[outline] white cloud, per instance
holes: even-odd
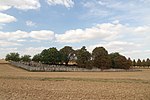
[[[9,7],[7,6],[12,7],[22,10],[35,9],[41,8],[40,7],[40,5],[39,0],[0,0],[0,6],[6,6]]]
[[[120,24],[104,23],[102,24],[98,24],[94,27],[83,29],[70,30],[65,32],[64,34],[57,34],[56,37],[59,42],[65,42],[67,43],[72,42],[72,43],[76,42],[80,42],[86,40],[98,39],[105,40],[112,40],[116,38],[121,31],[121,29],[124,27]]]
[[[129,37],[134,37],[134,39],[135,39],[139,38],[144,39],[142,38],[146,36],[149,40],[148,36],[149,37],[148,33],[150,32],[150,26],[146,25],[145,26],[133,27],[124,25],[119,23],[119,21],[116,21],[112,23],[107,23],[97,24],[97,25],[90,28],[81,29],[69,30],[65,32],[63,33],[65,34],[57,34],[52,31],[48,30],[43,30],[27,32],[19,30],[18,30],[14,32],[1,32],[0,30],[0,39],[15,40],[23,39],[28,38],[29,38],[40,40],[44,40],[55,41],[62,43],[60,42],[67,43],[73,43],[80,42],[88,40],[93,40],[97,39],[101,41],[111,41],[128,38]]]
[[[18,53],[21,53],[22,55],[27,54],[33,56],[34,55],[42,52],[42,50],[50,48],[48,47],[29,47],[27,48],[26,48]]]
[[[11,8],[11,6],[0,6],[0,11],[4,11],[7,10]]]
[[[132,24],[139,25],[145,24],[149,24],[150,22],[150,13],[149,15],[150,7],[150,1],[148,0],[127,0],[129,1],[123,0],[91,0],[84,0],[83,3],[82,2],[84,8],[88,11],[80,15],[80,19],[81,18],[84,20],[97,20],[95,19],[99,20],[110,21],[118,19],[119,20],[127,23],[128,22]]]
[[[150,26],[148,25],[141,26],[135,27],[122,24],[120,24],[118,20],[117,20],[110,23],[106,23],[98,24],[95,26],[90,28],[80,29],[70,30],[66,31],[64,34],[56,34],[56,38],[58,42],[71,43],[73,43],[80,42],[88,40],[93,40],[98,39],[102,41],[110,41],[124,39],[129,39],[127,38],[134,39],[136,42],[137,40],[135,39],[144,39],[148,38],[148,37],[150,38],[149,34],[150,32]],[[145,36],[146,38],[144,38]]]
[[[48,41],[54,40],[55,37],[54,32],[46,30],[35,31],[27,32],[19,30],[18,30],[14,32],[1,32],[0,30],[0,39],[6,40],[6,39],[11,41],[12,40],[17,40],[15,41],[21,40],[22,42],[22,39],[29,38],[31,38],[39,40],[50,40]]]
[[[73,7],[74,3],[73,0],[47,0],[48,4],[51,5],[63,5],[68,8]]]
[[[91,50],[98,46],[103,46],[110,52],[119,52],[128,56],[130,55],[129,51],[133,52],[137,50],[141,51],[141,53],[139,54],[138,53],[130,56],[133,58],[137,58],[138,54],[139,56],[143,54],[142,53],[148,54],[147,56],[150,56],[149,51],[145,51],[145,50],[149,50],[150,37],[149,32],[150,34],[150,27],[149,25],[145,25],[136,27],[131,26],[122,24],[118,21],[114,21],[111,23],[106,23],[98,24],[90,28],[81,29],[69,30],[65,32],[62,34],[57,34],[52,31],[48,30],[43,30],[27,32],[18,30],[19,31],[11,32],[0,32],[0,40],[1,38],[0,46],[19,46],[18,42],[19,43],[26,43],[26,40],[30,38],[32,38],[29,40],[33,42],[37,41],[41,43],[45,40],[48,41],[54,41],[61,44],[61,43],[69,45],[72,43],[76,43],[72,45],[79,45],[77,46],[86,45],[88,48],[88,50],[93,51]],[[29,51],[35,48],[30,48],[25,50],[27,51],[31,52]]]
[[[5,58],[6,54],[10,53],[11,52],[18,52],[18,48],[8,48],[4,47],[2,48],[1,46],[0,51],[1,51],[0,58]]]
[[[52,40],[56,37],[55,36],[53,31],[41,30],[39,31],[34,31],[30,32],[30,37],[35,39],[44,40]]]
[[[15,46],[21,46],[21,44],[13,42],[4,41],[0,41],[0,47],[4,47]]]
[[[0,13],[0,23],[8,23],[16,21],[16,18],[10,15],[4,14],[5,13]]]
[[[26,40],[24,39],[19,39],[15,41],[19,42],[26,42]]]
[[[88,45],[88,49],[91,53],[92,51],[95,47],[101,47],[101,46],[106,48],[109,52],[109,53],[114,52],[124,52],[125,50],[129,51],[133,49],[133,48],[136,49],[140,47],[141,45],[140,44],[136,44],[133,42],[118,41],[112,41],[108,42],[104,42],[102,43],[89,46]]]
[[[23,31],[18,30],[15,32],[0,32],[0,39],[7,40],[5,39],[10,40],[15,40],[23,38],[27,38],[28,37],[28,33]]]
[[[26,20],[26,25],[31,27],[36,25],[37,24],[29,20],[27,22]]]
[[[143,59],[149,58],[150,54],[150,50],[133,50],[129,51],[126,51],[122,53],[128,57],[132,57],[132,58],[137,60],[138,58]]]

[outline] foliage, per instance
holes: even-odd
[[[77,61],[78,66],[84,68],[89,67],[88,64],[91,59],[91,54],[87,51],[85,46],[82,47],[82,48],[76,51]]]
[[[21,56],[21,61],[26,62],[30,62],[31,60],[30,56],[31,57],[30,55],[23,55],[25,56]]]
[[[33,56],[32,61],[39,62],[40,62],[42,58],[41,59],[41,54],[37,54]]]
[[[93,63],[94,67],[100,68],[103,69],[107,69],[111,67],[111,60],[106,49],[102,47],[96,47],[92,52]]]
[[[142,64],[141,60],[139,58],[137,61],[137,65],[136,63],[137,66],[141,66]]]
[[[150,66],[150,59],[148,57],[146,61],[146,66]]]
[[[126,69],[129,69],[130,68],[130,64],[128,60],[127,60],[125,56],[123,56],[118,53],[114,53],[110,54],[110,55],[112,63],[112,68]]]
[[[135,58],[132,62],[132,65],[135,66],[136,66],[136,63]]]
[[[73,55],[74,51],[72,48],[73,47],[67,46],[66,46],[61,49],[60,50],[61,55],[62,59],[61,60],[64,64],[64,61],[66,65],[68,65],[68,61],[69,62],[72,55]]]
[[[128,59],[128,62],[129,66],[132,66],[132,61],[129,57]]]
[[[61,61],[61,57],[62,58],[60,53],[57,49],[53,47],[54,48],[44,49],[41,53],[41,61],[46,64],[57,64]]]
[[[41,62],[45,64],[63,64],[68,65],[69,60],[70,61],[77,64],[78,67],[87,68],[91,69],[92,68],[96,67],[102,69],[114,68],[129,69],[131,65],[132,66],[150,66],[150,59],[148,58],[145,60],[144,58],[141,62],[141,59],[138,59],[137,62],[134,58],[133,62],[130,58],[126,59],[126,57],[118,53],[114,53],[108,54],[108,51],[103,47],[95,47],[97,48],[93,49],[92,54],[88,51],[87,50],[85,46],[84,45],[81,49],[75,50],[73,50],[72,47],[68,46],[66,46],[64,47],[58,51],[55,47],[49,48],[50,49],[45,49],[40,53],[33,56],[32,61],[39,62]],[[17,53],[11,53],[6,55],[6,60],[9,61],[23,61],[27,62],[31,61],[30,55],[25,55],[20,58],[19,54]]]
[[[5,60],[8,61],[20,61],[20,57],[19,53],[9,53],[11,54],[7,54]]]

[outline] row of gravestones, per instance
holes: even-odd
[[[17,67],[25,69],[29,71],[58,71],[58,72],[62,71],[66,72],[64,71],[71,71],[69,72],[78,71],[101,71],[101,69],[96,69],[98,68],[93,69],[79,68],[75,66],[72,66],[68,67],[70,66],[58,65],[49,65],[38,63],[34,63],[20,62],[11,62],[11,65],[13,65]]]

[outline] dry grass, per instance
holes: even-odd
[[[144,70],[141,72],[28,72],[21,69],[16,68],[6,64],[0,64],[0,100],[150,100],[150,70]]]
[[[8,62],[2,59],[0,59],[0,64],[3,64],[6,63],[4,64],[8,63]]]

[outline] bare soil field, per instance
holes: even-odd
[[[0,100],[150,100],[150,70],[148,69],[143,70],[140,72],[28,72],[22,69],[17,68],[8,64],[0,64]]]

